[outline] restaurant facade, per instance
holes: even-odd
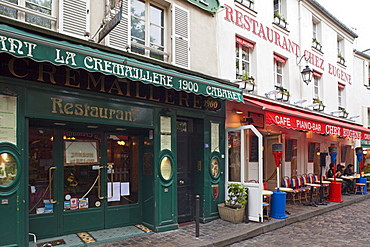
[[[275,0],[269,4],[253,1],[225,1],[225,10],[218,15],[219,27],[218,38],[220,42],[220,76],[236,83],[244,93],[244,103],[227,102],[226,111],[227,118],[226,122],[227,148],[225,166],[226,184],[237,182],[245,185],[250,191],[249,220],[263,221],[262,193],[264,189],[273,190],[282,185],[282,178],[294,178],[313,174],[318,175],[326,173],[332,160],[329,151],[329,147],[337,147],[337,164],[345,165],[354,164],[356,173],[361,172],[355,151],[357,147],[361,147],[361,140],[366,141],[370,136],[368,126],[363,124],[368,114],[368,90],[364,90],[364,84],[368,83],[367,72],[368,64],[355,58],[354,45],[357,34],[347,27],[314,0]],[[277,165],[273,154],[272,145],[279,143],[282,147],[282,157]],[[328,154],[323,165],[320,161],[320,153]],[[310,71],[310,78],[302,77],[306,70]]]
[[[178,223],[193,221],[195,214],[195,196],[200,195],[200,222],[207,222],[218,217],[217,204],[224,200],[224,195],[218,192],[223,187],[225,108],[225,100],[244,101],[241,91],[231,83],[195,72],[112,49],[33,27],[14,27],[11,22],[5,19],[0,23],[0,101],[1,114],[0,171],[0,227],[2,234],[0,246],[27,246],[30,233],[39,239],[73,233],[138,224],[142,224],[155,231],[164,231],[178,228]]]

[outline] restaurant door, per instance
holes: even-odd
[[[117,132],[103,131],[93,131],[103,126],[90,126],[91,130],[85,129],[81,123],[79,128],[72,129],[69,123],[60,123],[59,127],[35,125],[31,124],[29,131],[29,212],[30,232],[36,234],[37,238],[41,238],[113,227],[131,223],[124,218],[128,215],[127,206],[132,207],[130,219],[135,219],[135,215],[140,210],[135,210],[138,202],[138,161],[139,153],[138,136],[121,131]],[[136,218],[140,222],[139,214]]]

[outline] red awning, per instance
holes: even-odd
[[[286,59],[284,57],[277,55],[279,54],[274,54],[274,59],[277,61],[285,64],[286,63]]]
[[[254,49],[254,43],[242,38],[238,37],[236,37],[236,42],[242,45],[243,46],[247,47],[251,49]]]
[[[259,100],[246,97],[244,97],[246,103],[251,103],[261,107],[265,112],[266,125],[276,125],[282,127],[305,131],[310,131],[321,134],[336,135],[342,137],[348,137],[361,140],[370,140],[370,129],[360,126],[333,119],[320,115],[302,111],[295,109],[267,102],[263,102]]]
[[[322,76],[322,73],[319,72],[315,70],[313,70],[313,76],[319,78],[319,80]]]

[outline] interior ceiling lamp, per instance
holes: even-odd
[[[308,85],[311,82],[312,78],[313,72],[309,67],[307,64],[304,69],[301,72],[302,78],[304,82]],[[302,55],[297,63],[297,65],[299,65],[302,59],[305,58],[306,63],[308,60],[305,55]],[[298,57],[297,55],[297,59],[298,61]]]

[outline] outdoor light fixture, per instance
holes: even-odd
[[[306,66],[301,72],[302,78],[304,82],[308,85],[311,82],[312,78],[313,71],[310,69],[308,65],[306,65]]]
[[[336,110],[338,111],[332,111],[331,113],[332,115],[335,114],[343,112],[340,110]]]
[[[315,104],[307,105],[308,108],[312,107],[313,108],[320,106],[319,105],[319,103],[313,103]]]
[[[300,104],[302,104],[308,101],[306,99],[302,99],[294,102],[295,105]]]
[[[277,94],[279,91],[277,90],[272,90],[270,91],[265,93],[265,96],[268,97],[268,96]]]
[[[360,116],[361,115],[357,115],[349,117],[349,119],[359,118]]]
[[[304,82],[308,85],[311,82],[312,78],[313,72],[309,67],[307,64],[304,69],[301,72],[302,78]],[[297,61],[299,57],[299,62],[298,60],[297,65],[299,65],[302,59],[305,58],[306,63],[308,60],[308,58],[304,55],[300,56],[302,57],[297,56]]]

